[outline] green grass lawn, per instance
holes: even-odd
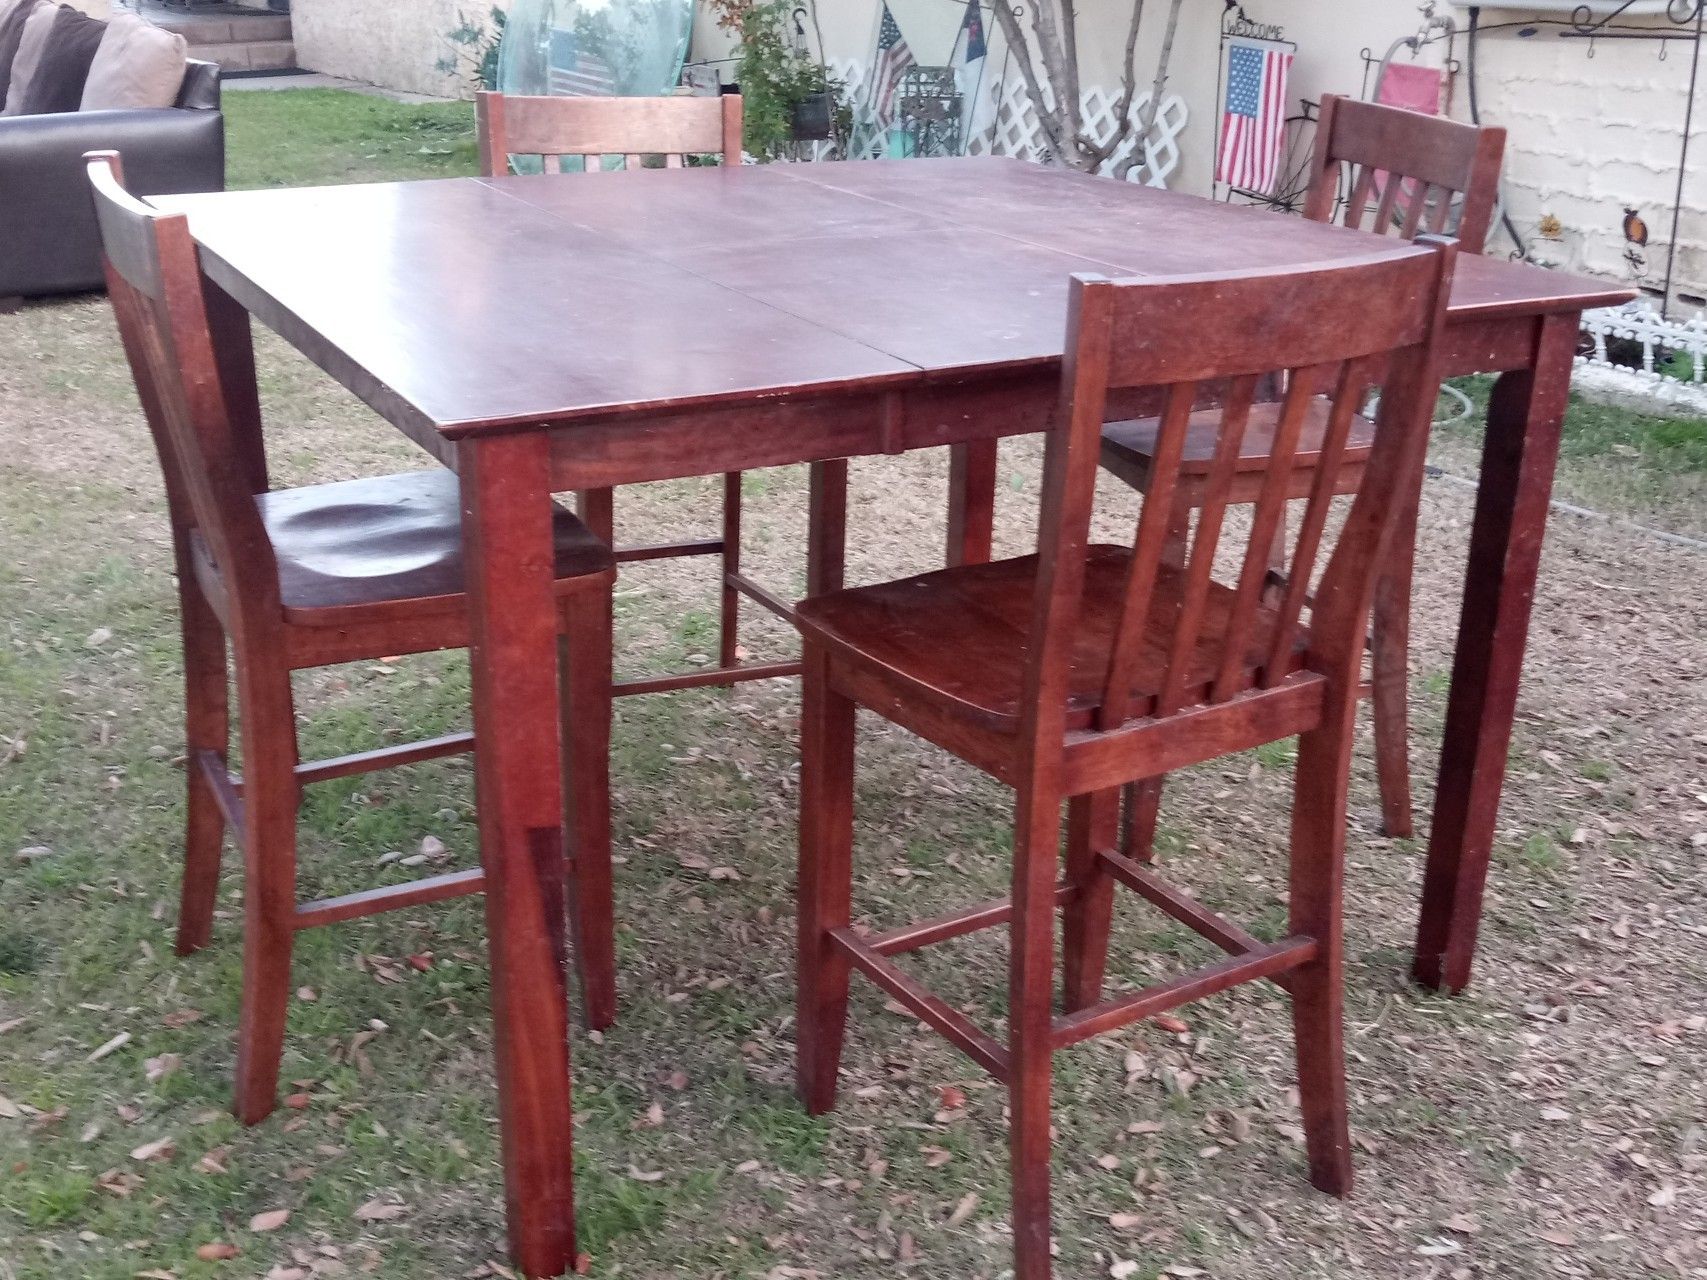
[[[228,130],[228,184],[235,189],[460,176],[477,172],[477,154],[472,103],[462,102],[406,104],[375,96],[330,89],[247,91],[228,87],[223,98]]]
[[[229,849],[213,946],[185,960],[171,952],[183,812],[178,640],[169,541],[156,465],[103,299],[35,303],[0,329],[0,1280],[503,1279],[506,1270],[481,902],[427,906],[301,935],[283,1072],[293,1104],[250,1130],[227,1113],[240,968],[241,873]],[[1347,937],[1349,1044],[1360,1197],[1344,1204],[1315,1195],[1305,1181],[1284,1002],[1255,987],[1184,1009],[1185,1033],[1149,1024],[1058,1058],[1057,1210],[1060,1280],[1575,1277],[1657,1280],[1700,1268],[1707,1063],[1701,704],[1691,680],[1707,672],[1699,557],[1584,522],[1555,522],[1500,827],[1476,988],[1457,1001],[1422,994],[1404,979],[1419,873],[1419,847],[1378,837],[1366,742],[1354,773]],[[594,1276],[644,1280],[998,1280],[1009,1259],[1003,1098],[977,1071],[866,987],[857,988],[841,1106],[827,1119],[806,1117],[791,1093],[796,690],[776,682],[621,701],[612,748],[622,1014],[605,1037],[574,1037],[578,1221]],[[914,740],[871,724],[861,735],[858,899],[863,919],[893,924],[1003,892],[1009,839],[1007,793]],[[474,170],[470,109],[314,90],[227,93],[234,187],[443,176]],[[302,896],[331,894],[476,862],[476,832],[466,759],[312,787],[300,821]],[[1281,743],[1170,781],[1160,848],[1167,871],[1265,935],[1285,918],[1283,836],[1294,752]],[[270,334],[256,340],[274,480],[288,486],[426,464],[416,450]],[[355,664],[299,680],[303,752],[321,757],[465,725],[467,662],[454,654]],[[1687,496],[1707,472],[1699,424],[1661,424],[1575,407],[1563,489],[1586,484],[1631,520],[1688,522]],[[850,578],[870,582],[928,567],[940,549],[944,459],[929,451],[854,464]],[[1468,503],[1462,490],[1433,484],[1424,497],[1413,688],[1420,806],[1438,742]],[[617,590],[617,651],[624,671],[679,669],[703,657],[716,626],[706,562],[626,568]],[[748,476],[744,567],[782,594],[802,588],[803,474],[783,468]],[[625,489],[617,510],[625,535],[642,542],[702,537],[715,527],[717,482]],[[995,1028],[1006,955],[998,936],[921,960],[924,977]],[[1124,983],[1152,980],[1204,950],[1162,918],[1125,903],[1111,970]],[[1028,550],[1036,522],[1036,443],[1005,443],[998,548]],[[782,629],[755,618],[742,636],[760,659],[794,651]],[[1097,536],[1130,539],[1136,500],[1115,492]],[[1473,470],[1476,428],[1447,432],[1438,460]]]

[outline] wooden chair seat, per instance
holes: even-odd
[[[985,728],[1014,733],[1022,711],[1028,632],[1035,617],[1038,558],[1034,556],[941,570],[898,581],[842,591],[802,602],[797,616],[804,634],[828,647],[834,657],[880,675],[912,696],[929,699]],[[1100,703],[1133,556],[1130,547],[1095,545],[1087,549],[1083,610],[1076,624],[1068,681],[1067,728],[1089,728]],[[1185,573],[1165,565],[1159,568],[1150,619],[1139,649],[1133,688],[1135,718],[1149,715],[1166,673],[1173,625],[1185,584]],[[1234,589],[1211,581],[1204,605],[1203,639],[1188,662],[1186,682],[1191,701],[1205,695],[1222,657],[1214,641],[1226,632],[1236,596]],[[1273,609],[1258,608],[1240,660],[1243,673],[1253,677],[1265,659],[1277,619]],[[1303,654],[1301,638],[1286,671],[1296,670]]]
[[[1149,491],[1160,424],[1156,417],[1108,424],[1102,434],[1102,465],[1141,492]],[[1255,487],[1266,474],[1282,407],[1279,402],[1254,404],[1234,465],[1231,502],[1255,502]],[[1187,428],[1178,478],[1189,501],[1210,471],[1221,420],[1220,409],[1206,409],[1192,415]],[[1306,498],[1320,460],[1332,402],[1323,396],[1310,401],[1293,458],[1292,498]],[[1353,418],[1338,470],[1337,492],[1354,493],[1374,443],[1374,424],[1361,414]]]
[[[393,616],[414,619],[431,612],[461,612],[464,583],[459,480],[453,472],[440,468],[256,494],[254,499],[276,557],[284,619],[289,625],[316,626],[382,622]],[[554,506],[555,571],[560,591],[582,591],[614,578],[615,554],[570,511]],[[218,610],[227,593],[199,532],[194,537],[198,580]]]

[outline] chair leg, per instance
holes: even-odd
[[[559,641],[565,809],[572,864],[569,890],[571,923],[585,1025],[599,1031],[614,1023],[616,1012],[616,971],[611,853],[609,760],[612,714],[611,592],[608,587],[575,595],[565,604],[566,620]]]
[[[1010,932],[1009,1054],[1011,1213],[1015,1252],[1015,1280],[1047,1280],[1051,1273],[1051,1228],[1050,1181],[1055,885],[1060,835],[1060,797],[1021,786],[1016,807],[1013,882],[1013,914]]]
[[[1300,737],[1291,839],[1290,932],[1314,937],[1320,946],[1317,959],[1293,972],[1291,988],[1302,1116],[1312,1185],[1335,1196],[1350,1195],[1353,1179],[1348,1117],[1343,1032],[1343,951],[1341,907],[1352,713],[1350,708],[1334,722]]]
[[[828,656],[820,647],[807,645],[803,681],[798,891],[797,998],[797,1087],[804,1106],[812,1114],[823,1114],[834,1106],[846,1022],[850,973],[850,960],[832,941],[830,932],[851,922],[855,704],[830,687]]]
[[[1154,861],[1154,845],[1159,816],[1159,807],[1165,780],[1165,774],[1125,785],[1120,847],[1126,857],[1145,865]]]
[[[1393,548],[1387,570],[1378,581],[1372,623],[1372,711],[1375,753],[1384,833],[1391,837],[1410,837],[1414,830],[1409,760],[1408,701],[1410,611],[1419,495],[1414,490],[1393,534]]]
[[[226,642],[221,626],[192,577],[182,567],[180,600],[185,684],[187,809],[184,865],[176,946],[177,955],[189,955],[206,946],[211,938],[224,836],[224,819],[207,778],[197,763],[198,752],[211,752],[224,762],[229,750],[228,676]]]
[[[726,668],[737,664],[740,593],[732,583],[731,577],[740,571],[742,512],[742,472],[729,472],[724,475],[722,534],[720,628],[720,664]]]
[[[1066,881],[1078,889],[1078,896],[1063,912],[1063,1008],[1068,1013],[1094,1005],[1102,996],[1112,915],[1114,880],[1100,854],[1115,847],[1120,791],[1112,788],[1102,792],[1074,797],[1069,804]]]
[[[290,989],[290,970],[294,935],[296,836],[299,788],[294,772],[298,759],[289,672],[279,667],[256,668],[239,660],[239,702],[244,762],[243,784],[245,895],[243,986],[237,1053],[235,1112],[243,1124],[256,1124],[274,1108]]]

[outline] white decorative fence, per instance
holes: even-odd
[[[966,114],[973,131],[965,147],[969,155],[1006,155],[1037,159],[1045,154],[1041,125],[1022,80],[1014,76],[1004,84],[987,75],[976,90],[977,99]],[[1179,140],[1189,120],[1188,108],[1179,94],[1166,95],[1144,142],[1144,159],[1129,170],[1127,179],[1163,188],[1182,160]],[[869,100],[869,68],[850,59],[832,59],[828,68],[845,83],[849,99],[855,103],[852,155],[856,158],[875,158],[885,154],[889,140],[872,115]],[[1092,86],[1081,94],[1082,111],[1090,134],[1101,144],[1116,134],[1120,94]],[[1135,135],[1122,145],[1102,168],[1112,173],[1140,144]],[[1129,110],[1136,121],[1152,98],[1148,91],[1136,96]],[[809,158],[822,160],[830,153],[830,144],[817,144]]]
[[[1647,301],[1636,301],[1621,307],[1587,311],[1582,318],[1582,330],[1593,342],[1592,352],[1579,358],[1585,363],[1618,368],[1696,386],[1707,384],[1707,314],[1699,311],[1687,320],[1666,319]],[[1639,369],[1609,358],[1609,340],[1619,339],[1640,343],[1642,355]]]

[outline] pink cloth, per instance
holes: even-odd
[[[1382,77],[1376,100],[1382,104],[1432,115],[1439,115],[1442,94],[1443,76],[1439,68],[1419,64],[1392,62],[1387,67]]]

